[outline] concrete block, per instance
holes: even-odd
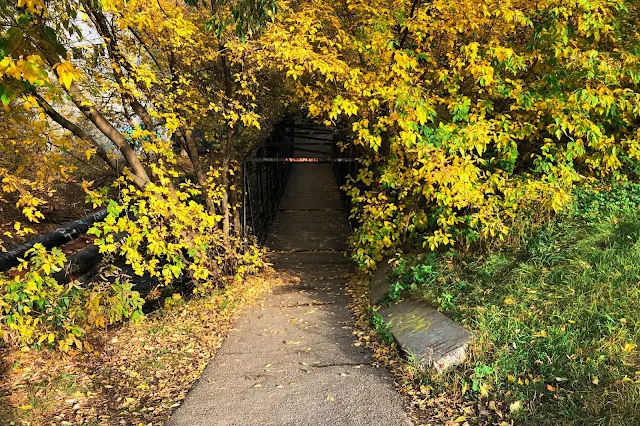
[[[466,348],[473,335],[467,330],[424,302],[407,300],[391,307],[382,308],[379,312],[384,319],[394,337],[403,351],[411,356],[424,368],[432,368],[441,373],[453,365],[459,364],[464,361]]]
[[[392,270],[392,266],[389,262],[389,258],[385,258],[379,263],[378,267],[370,281],[370,300],[371,304],[378,304],[388,292],[391,284],[389,276]]]

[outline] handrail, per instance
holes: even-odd
[[[349,175],[355,176],[358,168],[358,160],[339,151],[336,142],[345,140],[347,132],[336,132],[325,127],[298,123],[294,118],[280,123],[261,145],[255,148],[243,161],[243,185],[242,232],[245,243],[252,234],[260,245],[266,240],[268,229],[278,208],[278,204],[284,192],[292,167],[293,163],[332,163],[339,186],[344,186]],[[321,154],[326,153],[304,147],[310,145],[332,145],[332,150],[324,157],[295,157],[294,152]],[[344,210],[350,214],[351,201],[345,192],[340,190]],[[333,133],[333,137],[326,139],[316,136],[317,132]],[[295,147],[295,137],[303,139],[302,147]]]
[[[242,169],[243,181],[242,237],[246,241],[250,234],[255,236],[259,244],[263,244],[266,238],[268,228],[275,215],[279,201],[284,191],[293,164],[282,161],[264,162],[258,159],[265,158],[279,159],[293,157],[294,147],[294,120],[283,120],[266,139],[264,143],[255,148],[244,160]]]
[[[357,160],[353,158],[329,158],[307,157],[295,157],[271,158],[265,157],[267,158],[255,158],[247,160],[247,161],[259,163],[263,162],[282,163],[322,163],[353,162],[357,162]]]

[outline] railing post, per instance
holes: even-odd
[[[247,223],[247,204],[248,200],[247,193],[248,189],[247,168],[247,163],[245,159],[242,164],[242,195],[243,199],[242,204],[242,243],[243,253],[245,252],[248,244]]]

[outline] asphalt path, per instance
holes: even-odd
[[[385,369],[373,366],[371,352],[358,345],[354,332],[345,286],[355,266],[344,256],[345,243],[350,231],[345,213],[340,210],[339,192],[332,173],[331,164],[295,164],[266,243],[275,269],[289,276],[291,283],[275,289],[262,305],[247,312],[239,321],[197,383],[174,414],[169,425],[174,426],[279,425],[322,425],[333,426],[348,425],[379,426],[412,425],[404,410],[402,398],[395,389],[392,378]]]

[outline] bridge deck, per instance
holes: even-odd
[[[352,331],[351,316],[344,287],[354,267],[341,251],[350,232],[346,214],[342,211],[338,189],[330,164],[295,164],[266,243],[272,251],[271,256],[274,268],[295,278],[294,284],[279,288],[265,300],[264,304],[241,319],[180,409],[175,414],[169,425],[331,425],[411,425],[402,408],[402,400],[386,370],[372,367],[370,351],[357,346]]]
[[[346,250],[346,241],[350,232],[346,213],[342,211],[342,207],[337,184],[334,178],[331,164],[312,164],[295,164],[288,184],[266,241],[266,246],[275,251],[286,250]]]

